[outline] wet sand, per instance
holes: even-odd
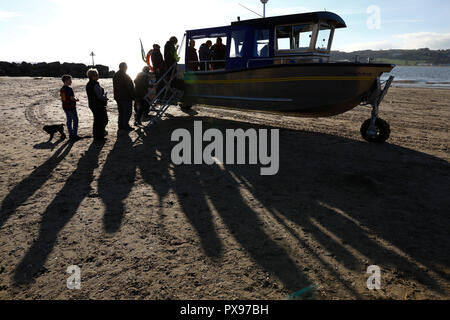
[[[362,107],[340,116],[324,119],[305,119],[209,108],[200,105],[188,114],[173,106],[157,127],[117,136],[117,115],[115,103],[110,103],[109,139],[104,145],[94,144],[88,138],[74,144],[63,141],[47,144],[48,136],[42,130],[43,125],[63,123],[65,118],[59,102],[60,81],[56,79],[0,78],[0,107],[2,124],[0,128],[0,299],[280,299],[311,285],[317,286],[316,299],[450,299],[450,197],[449,142],[450,90],[392,88],[381,107],[381,117],[391,124],[392,134],[388,144],[369,145],[360,138],[359,128],[371,111]],[[171,133],[178,128],[193,130],[193,120],[202,120],[204,129],[280,129],[280,170],[277,176],[260,176],[260,166],[174,166],[171,161]],[[74,90],[79,97],[80,135],[90,136],[92,117],[88,109],[83,80],[74,80]],[[66,288],[67,268],[72,265],[82,267],[82,289],[71,291]],[[377,264],[381,269],[381,291],[368,291],[366,268]],[[112,80],[101,81],[112,96]]]

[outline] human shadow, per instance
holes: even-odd
[[[35,277],[39,276],[44,271],[44,265],[55,244],[58,234],[65,226],[75,214],[82,201],[88,196],[91,190],[91,183],[93,179],[93,173],[98,164],[98,157],[105,143],[93,143],[79,161],[76,169],[67,180],[63,188],[57,193],[55,198],[48,206],[43,214],[38,237],[28,251],[25,256],[17,267],[13,278],[15,285],[19,286],[28,284],[33,282]]]
[[[185,214],[191,225],[199,236],[202,248],[206,255],[214,259],[220,258],[223,252],[222,243],[215,229],[211,213],[211,209],[207,202],[207,196],[209,192],[199,179],[201,172],[197,167],[181,172],[174,166],[172,176],[168,169],[171,167],[171,151],[173,144],[170,140],[171,136],[168,132],[158,130],[156,127],[154,132],[147,127],[142,142],[136,150],[136,158],[141,160],[138,164],[144,181],[150,185],[158,194],[160,200],[172,189],[176,194]],[[155,131],[166,135],[163,140],[155,139]]]
[[[300,248],[321,263],[323,271],[340,280],[339,275],[333,265],[324,257],[324,253],[347,268],[362,275],[371,263],[389,268],[442,294],[445,290],[436,280],[436,276],[448,279],[449,256],[443,253],[450,250],[448,231],[450,223],[446,210],[450,207],[448,195],[450,184],[448,162],[429,155],[390,144],[376,145],[325,134],[281,129],[280,138],[280,172],[274,176],[260,176],[259,167],[247,166],[175,166],[171,184],[178,197],[183,211],[201,238],[204,251],[209,257],[220,257],[223,246],[211,223],[211,210],[206,202],[208,199],[234,237],[261,267],[278,277],[288,289],[293,290],[310,285],[309,280],[292,260],[285,249],[270,237],[261,226],[261,216],[255,206],[250,206],[241,191],[242,184],[251,193],[251,197],[270,213],[282,231],[296,239]],[[156,145],[164,163],[163,168],[170,166],[170,153],[175,143],[169,141],[173,129],[184,128],[193,133],[192,121],[174,118],[162,122],[149,133],[143,144],[144,150],[147,143]],[[269,128],[242,122],[207,118],[195,118],[203,123],[204,129],[217,128],[223,132],[227,129]],[[321,251],[312,246],[308,238],[298,232],[299,228],[308,234],[321,246]],[[346,281],[339,280],[354,297],[359,296]],[[159,179],[147,179],[156,191]],[[148,161],[140,166],[154,166],[154,162]]]
[[[193,120],[203,122],[204,130],[215,127],[224,133],[226,129],[278,129],[236,121],[199,117],[194,119],[188,118],[172,118],[160,122],[157,127],[144,129],[138,142],[134,143],[127,137],[118,140],[103,169],[99,183],[99,193],[106,206],[104,225],[107,232],[117,232],[122,224],[125,211],[124,202],[131,190],[138,170],[145,182],[157,193],[159,208],[163,207],[162,199],[172,191],[176,194],[183,212],[200,239],[203,252],[211,259],[220,259],[225,249],[224,244],[213,223],[213,209],[217,213],[231,234],[259,266],[279,279],[287,290],[293,291],[309,286],[312,280],[303,272],[304,261],[293,261],[290,251],[302,251],[318,263],[317,273],[330,275],[355,298],[361,297],[348,282],[343,280],[330,258],[357,274],[365,274],[365,268],[372,264],[394,269],[405,277],[412,279],[437,292],[445,292],[435,276],[448,279],[447,269],[450,263],[448,255],[441,253],[450,251],[450,241],[448,237],[449,218],[446,211],[450,204],[447,196],[450,184],[448,162],[429,155],[390,144],[376,145],[320,133],[280,129],[280,170],[276,176],[260,176],[260,166],[242,165],[192,165],[173,166],[171,159],[171,152],[176,143],[169,140],[174,129],[184,128],[193,135]],[[268,233],[263,216],[268,214],[281,238],[290,237],[297,242],[287,247]],[[249,199],[242,194],[244,188],[249,194]],[[161,224],[164,229],[164,217],[160,214]]]
[[[450,244],[448,233],[450,222],[447,212],[450,202],[447,195],[450,185],[448,161],[390,144],[373,145],[325,135],[316,135],[311,139],[306,133],[287,131],[280,143],[281,156],[280,172],[276,178],[274,187],[282,186],[285,193],[277,197],[269,196],[262,177],[245,175],[244,168],[238,168],[236,174],[241,174],[254,185],[261,186],[254,189],[254,194],[281,224],[281,216],[309,231],[324,249],[347,268],[356,272],[364,272],[369,263],[390,268],[408,279],[412,279],[440,293],[446,292],[436,281],[434,273],[444,279],[450,279],[445,271],[450,263],[449,256],[441,253],[448,251]],[[289,194],[295,194],[295,198],[288,201]],[[303,170],[291,170],[296,166]]]
[[[99,195],[106,207],[103,221],[104,228],[107,233],[114,233],[118,231],[122,223],[124,216],[124,206],[123,201],[126,199],[134,184],[136,173],[136,160],[133,151],[133,143],[129,135],[120,134],[112,150],[109,154],[104,165],[99,178],[98,187],[98,191]]]
[[[70,152],[73,146],[72,142],[67,142],[59,148],[45,163],[35,169],[32,173],[13,188],[4,199],[2,202],[0,210],[0,228],[4,225],[11,215],[33,195],[38,190],[44,185],[51,176],[52,173],[59,164]]]

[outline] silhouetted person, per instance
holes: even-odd
[[[148,102],[144,99],[147,94],[149,90],[151,78],[150,77],[150,68],[146,65],[141,72],[137,76],[134,82],[135,84],[135,94],[136,98],[135,103],[135,119],[136,123],[140,125],[143,114],[148,114],[149,110],[149,106]]]
[[[178,55],[176,50],[177,50],[176,46],[179,40],[175,37],[171,37],[169,41],[166,44],[164,50],[164,58],[166,65],[168,69],[174,64],[178,63],[179,59]]]
[[[154,70],[156,81],[159,81],[164,74],[167,70],[167,67],[162,54],[160,50],[160,46],[158,44],[154,44],[153,47],[153,52],[151,56],[152,63]]]
[[[195,48],[195,44],[196,44],[195,40],[190,40],[189,45],[187,51],[187,70],[190,71],[198,71],[199,69],[199,60],[198,56],[197,51]]]
[[[119,66],[119,71],[115,74],[113,79],[114,93],[114,98],[117,102],[119,115],[118,124],[119,130],[131,131],[135,130],[128,124],[131,118],[132,112],[133,101],[135,97],[134,89],[134,85],[132,80],[126,73],[128,68],[126,63],[121,63]]]
[[[95,69],[89,69],[86,76],[90,79],[86,87],[87,94],[89,107],[93,114],[94,119],[93,130],[93,136],[96,141],[104,141],[107,134],[106,127],[108,123],[108,119],[107,112],[106,108],[108,100],[107,95],[104,90],[100,85],[98,81],[99,77],[98,71]]]
[[[211,59],[211,49],[212,43],[209,39],[207,42],[201,45],[199,49],[200,69],[202,71],[206,71],[210,70],[210,64],[207,62],[204,61],[210,61]]]
[[[81,139],[78,135],[78,126],[79,120],[76,105],[79,100],[75,96],[73,89],[71,88],[72,82],[72,77],[69,75],[65,75],[62,77],[62,81],[65,85],[61,88],[60,93],[62,104],[63,109],[66,115],[67,121],[67,127],[70,136],[70,140],[77,141]]]
[[[217,41],[211,49],[212,60],[226,60],[226,47],[222,42],[222,38],[218,37],[220,38],[217,38]],[[213,65],[213,69],[221,69],[225,68],[225,62],[214,62]]]

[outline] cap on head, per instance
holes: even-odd
[[[153,47],[155,49],[160,49],[160,46],[158,44],[154,44]]]
[[[178,42],[178,39],[174,36],[170,38],[170,41],[175,44],[179,43]]]

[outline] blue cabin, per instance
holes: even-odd
[[[335,30],[346,27],[344,20],[336,14],[329,12],[315,12],[311,13],[298,14],[265,18],[234,22],[229,26],[192,30],[186,32],[187,43],[186,48],[186,67],[192,62],[188,60],[188,48],[190,40],[195,40],[197,49],[208,39],[214,44],[217,37],[222,37],[226,46],[226,59],[220,69],[214,68],[214,64],[207,61],[200,61],[201,64],[208,65],[205,71],[193,70],[197,72],[209,72],[229,70],[238,70],[276,64],[294,63],[323,62],[328,62]]]

